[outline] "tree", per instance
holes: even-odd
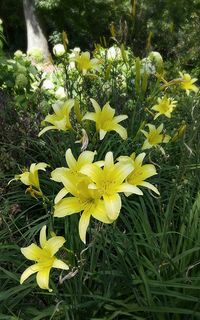
[[[42,24],[36,12],[35,4],[35,0],[23,0],[23,6],[26,25],[27,35],[27,51],[30,51],[34,49],[40,49],[42,52],[46,60],[48,59],[49,53],[48,44],[43,29]]]

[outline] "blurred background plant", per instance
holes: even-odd
[[[177,59],[181,59],[181,63],[187,64],[192,67],[199,61],[199,52],[198,48],[199,38],[199,17],[200,5],[199,0],[179,0],[175,1],[171,0],[151,0],[147,1],[127,0],[118,1],[108,0],[91,0],[85,1],[75,0],[71,1],[57,0],[58,1],[50,0],[46,1],[40,0],[28,0],[28,3],[34,3],[43,27],[46,31],[47,38],[60,33],[65,30],[69,37],[71,49],[78,44],[82,49],[94,49],[94,43],[99,43],[101,39],[105,38],[108,48],[114,42],[119,44],[124,43],[131,47],[135,54],[144,57],[149,51],[158,50],[164,58]],[[25,45],[26,41],[25,21],[23,15],[23,1],[6,0],[2,0],[0,6],[1,17],[4,22],[5,34],[8,44],[6,49],[12,52],[18,49],[25,51],[26,47]]]

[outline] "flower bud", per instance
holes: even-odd
[[[56,57],[60,57],[64,55],[65,51],[64,45],[60,44],[58,44],[53,47],[53,52]]]

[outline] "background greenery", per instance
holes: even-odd
[[[199,66],[199,48],[200,36],[198,31],[200,24],[200,0],[143,0],[139,1],[135,0],[63,0],[35,0],[36,5],[46,31],[47,37],[51,37],[54,41],[58,40],[57,35],[64,30],[68,35],[71,48],[78,45],[84,49],[94,49],[94,42],[99,43],[101,37],[105,36],[108,47],[114,41],[125,42],[131,47],[136,55],[145,56],[148,51],[157,50],[166,58],[170,58],[174,60],[180,59],[182,63],[186,64],[191,67],[195,67]],[[5,35],[7,39],[9,50],[26,49],[25,42],[25,26],[23,14],[22,0],[17,1],[13,0],[2,0],[0,6],[1,17],[5,24]],[[110,28],[113,22],[115,28],[114,39],[110,39]]]

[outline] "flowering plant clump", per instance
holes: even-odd
[[[145,197],[148,191],[151,196],[158,197],[162,196],[161,188],[154,180],[158,173],[165,155],[164,145],[168,153],[167,143],[171,144],[183,137],[187,127],[184,123],[176,129],[173,120],[179,111],[179,95],[192,92],[196,93],[198,89],[193,78],[188,74],[180,73],[181,77],[167,81],[164,77],[164,66],[162,56],[157,52],[151,52],[148,57],[141,59],[135,58],[131,52],[123,47],[114,46],[107,49],[98,46],[92,55],[88,52],[82,52],[78,47],[68,52],[65,45],[59,44],[53,48],[53,52],[58,61],[57,68],[50,77],[45,72],[35,85],[40,84],[41,93],[50,99],[48,104],[52,106],[54,112],[47,114],[42,122],[43,128],[37,136],[41,137],[44,133],[44,146],[48,137],[47,131],[54,130],[48,141],[55,141],[51,148],[53,152],[47,162],[33,163],[28,170],[19,175],[15,176],[15,180],[19,180],[28,187],[30,195],[41,200],[52,226],[60,223],[61,228],[74,218],[77,224],[70,233],[70,238],[79,236],[82,244],[90,244],[94,240],[93,233],[94,228],[101,234],[99,225],[106,224],[108,229],[117,224],[117,220],[132,212],[126,213],[124,208],[127,203],[140,201],[139,197]],[[32,273],[37,273],[36,280],[40,288],[49,290],[49,276],[51,268],[56,268],[68,270],[68,265],[54,256],[65,242],[64,237],[54,236],[46,240],[46,226],[40,230],[40,247],[34,244],[21,249],[24,256],[35,263],[24,271],[20,281],[21,285]],[[52,185],[53,195],[45,194],[41,191],[38,173],[39,169],[45,171],[48,165],[52,168],[47,186]],[[90,101],[95,112],[89,111]],[[17,59],[22,59],[21,54],[17,53]],[[56,131],[61,131],[58,140]],[[66,161],[63,165],[64,152]],[[63,136],[62,145],[59,139]],[[94,127],[90,121],[96,123]],[[119,124],[125,120],[124,125]],[[82,145],[77,146],[77,142]]]

